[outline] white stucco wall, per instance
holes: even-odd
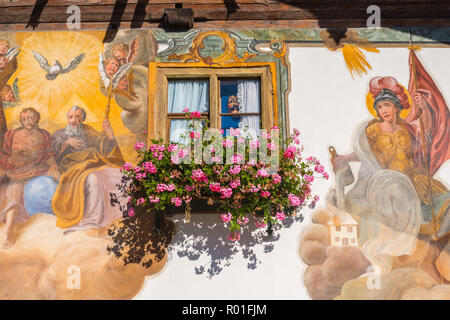
[[[305,218],[303,222],[293,222],[291,227],[280,232],[280,237],[277,241],[253,245],[245,235],[228,261],[233,248],[225,238],[227,230],[221,225],[218,215],[193,215],[191,225],[187,225],[182,222],[183,215],[175,216],[177,231],[176,238],[171,246],[169,261],[162,272],[152,277],[148,278],[143,289],[136,299],[310,299],[302,283],[302,277],[305,267],[298,254],[298,246],[301,230],[310,223],[310,209],[304,211]],[[347,70],[342,55],[338,52],[333,52],[321,47],[316,48],[290,48],[289,59],[291,66],[291,91],[288,98],[289,105],[290,127],[300,129],[306,155],[316,155],[324,164],[327,171],[331,173],[328,146],[333,145],[339,153],[351,152],[351,139],[357,125],[371,117],[366,108],[365,102],[369,80],[375,76],[394,76],[402,85],[407,86],[409,78],[408,61],[408,50],[404,48],[382,48],[378,54],[372,53],[367,54],[368,60],[374,69],[367,75],[353,79]],[[450,49],[440,48],[427,48],[417,53],[419,58],[434,78],[447,102],[450,103]],[[207,272],[197,273],[195,269],[203,265],[207,271],[212,256],[220,260],[223,268],[218,274],[209,277]],[[327,181],[322,180],[315,183],[313,191],[321,196],[319,207],[324,204],[325,195],[334,182],[332,178]],[[448,185],[450,184],[450,166],[448,162],[438,173],[437,177]],[[247,248],[253,250],[259,262],[254,269],[247,265],[253,263],[241,253]],[[266,244],[274,244],[271,252],[263,252]],[[217,239],[222,236],[224,243]]]

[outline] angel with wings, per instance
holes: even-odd
[[[0,42],[0,56],[4,56],[7,60],[8,61],[10,61],[16,57],[21,50],[18,46],[12,47],[11,49],[10,44],[10,42],[9,41],[5,39],[1,39]]]
[[[100,75],[102,88],[106,89],[111,90],[111,94],[118,94],[126,97],[131,100],[135,100],[136,96],[133,89],[133,75],[131,70],[127,76],[127,73],[130,69],[132,65],[132,61],[121,65],[119,61],[116,57],[112,56],[105,59],[103,53],[101,53],[100,56],[98,67]]]
[[[10,44],[8,40],[3,39],[1,40],[0,41],[0,71],[4,69],[8,62],[12,60],[18,55],[21,50],[18,46],[17,46],[10,48]]]
[[[121,118],[125,126],[133,133],[141,133],[147,129],[147,107],[148,85],[148,61],[154,58],[154,46],[156,42],[150,33],[127,30],[128,31],[119,31],[116,42],[104,47],[104,52],[100,55],[98,64],[99,74],[99,84],[100,90],[108,99],[108,103],[105,109],[105,117],[107,117],[110,107],[110,102],[112,98],[121,109]],[[130,44],[129,39],[133,39]]]
[[[4,108],[9,108],[14,107],[20,103],[19,91],[18,82],[18,78],[16,78],[11,86],[7,84],[0,90],[0,99],[2,100]]]
[[[129,46],[127,44],[123,43],[119,43],[114,45],[110,50],[110,54],[117,59],[120,65],[121,66],[128,63],[133,63],[137,55],[139,46],[139,38],[137,37],[133,39],[133,40]]]
[[[75,69],[81,62],[86,55],[83,53],[77,56],[64,68],[59,61],[55,59],[54,65],[50,66],[46,58],[41,55],[40,53],[33,51],[34,58],[39,62],[39,65],[47,72],[46,77],[49,80],[55,80],[58,76],[58,75],[67,73]]]

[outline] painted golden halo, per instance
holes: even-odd
[[[378,117],[377,113],[373,105],[375,100],[370,92],[368,92],[366,96],[366,103],[368,111],[376,118]],[[407,108],[409,109],[403,109],[400,113],[400,117],[403,119],[408,116],[411,110],[411,108]],[[408,100],[411,107],[413,105],[411,96],[408,90],[403,86],[399,84],[399,86],[403,88],[408,98]]]

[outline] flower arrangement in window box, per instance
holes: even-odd
[[[232,241],[238,241],[247,224],[252,221],[259,228],[282,226],[280,222],[288,216],[296,215],[302,207],[308,205],[313,206],[319,197],[311,195],[311,185],[317,177],[328,179],[328,175],[319,161],[314,157],[303,158],[299,138],[300,133],[297,129],[281,144],[279,128],[273,127],[269,132],[262,130],[258,138],[246,130],[230,129],[229,135],[224,136],[223,130],[208,129],[208,121],[200,113],[184,110],[189,121],[187,134],[183,136],[183,143],[164,143],[159,140],[154,140],[147,150],[144,143],[136,143],[135,148],[139,156],[139,161],[136,166],[126,162],[121,169],[123,176],[128,180],[126,190],[128,198],[127,216],[132,219],[137,211],[145,211],[149,216],[156,212],[160,214],[172,208],[183,208],[186,214],[185,221],[190,222],[191,201],[202,199],[209,205],[215,205],[220,214],[220,218],[230,231],[228,239]]]

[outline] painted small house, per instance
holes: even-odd
[[[333,246],[337,246],[341,247],[348,246],[358,246],[358,222],[348,213],[344,211],[340,211],[338,215],[334,216],[334,218],[329,220],[328,225],[329,230],[330,234],[330,244]]]

